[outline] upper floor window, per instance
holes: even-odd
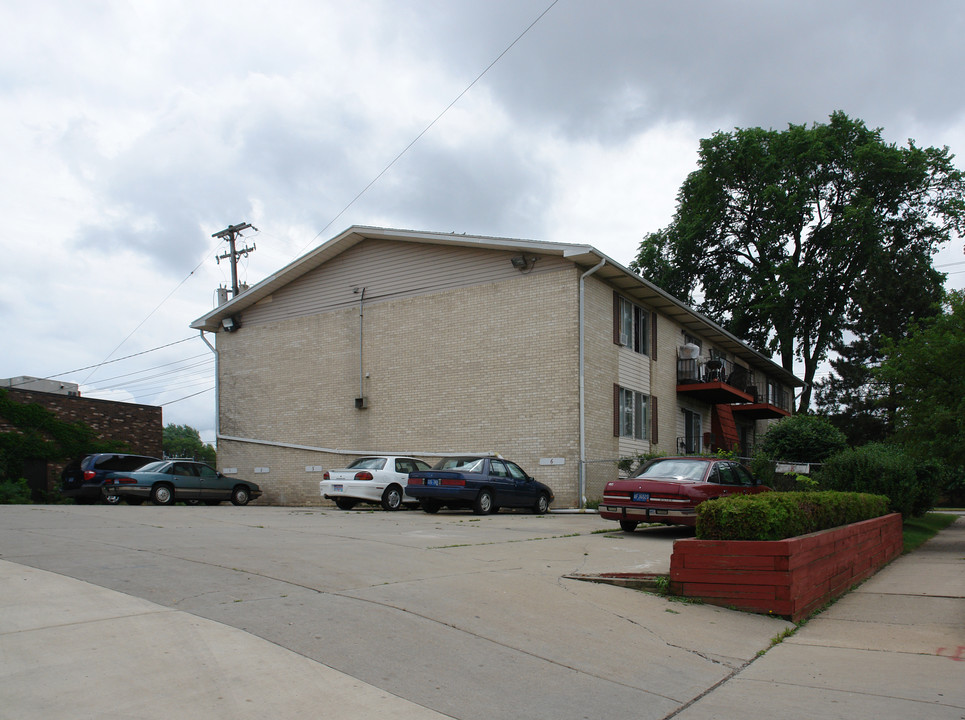
[[[632,349],[636,352],[643,354],[650,354],[650,338],[649,334],[650,318],[650,313],[638,305],[615,293],[614,298],[614,343]]]

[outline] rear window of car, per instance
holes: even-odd
[[[149,463],[157,461],[155,458],[140,456],[116,456],[104,456],[96,461],[96,469],[106,471],[133,471]]]
[[[156,461],[158,462],[153,462],[138,468],[139,471],[144,472],[159,472],[169,464],[167,461]]]
[[[698,480],[702,478],[707,467],[707,463],[703,461],[683,459],[668,459],[666,460],[659,460],[646,467],[637,477],[674,477]]]
[[[445,458],[437,463],[432,470],[451,470],[463,472],[481,472],[483,468],[484,459],[476,457],[459,457],[455,458]]]
[[[347,466],[347,469],[359,469],[380,470],[384,468],[386,460],[386,458],[380,457],[370,457],[357,459]]]

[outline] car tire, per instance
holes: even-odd
[[[356,505],[358,501],[354,499],[346,498],[337,498],[334,502],[339,509],[344,510],[349,510],[353,509]]]
[[[108,495],[104,496],[103,503],[110,505],[115,505],[120,504],[121,500],[120,496],[116,495]]]
[[[620,520],[619,522],[621,529],[625,532],[631,533],[634,532],[639,523],[638,521],[628,520]]]
[[[381,507],[387,511],[395,511],[400,509],[402,505],[403,491],[400,486],[393,484],[386,488],[381,498]]]
[[[231,499],[232,504],[236,506],[242,506],[247,505],[250,500],[250,492],[246,486],[239,485],[232,490]]]
[[[532,508],[533,512],[540,515],[548,513],[549,503],[548,496],[544,493],[540,493]]]
[[[482,515],[492,513],[494,505],[492,494],[488,489],[482,489],[477,496],[473,504],[473,511],[475,514]]]
[[[165,483],[161,483],[154,486],[151,491],[151,499],[154,505],[174,505],[175,499],[174,490],[172,486]]]
[[[440,509],[441,505],[438,501],[429,499],[423,499],[420,503],[422,508],[424,512],[431,514],[437,513]]]

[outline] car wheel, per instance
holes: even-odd
[[[626,520],[620,520],[619,522],[622,530],[626,532],[634,532],[638,524],[638,521]]]
[[[247,505],[250,499],[250,495],[247,487],[238,485],[234,488],[231,495],[231,501],[233,505],[240,506]]]
[[[489,490],[484,489],[479,492],[473,504],[473,512],[476,514],[487,514],[492,512],[493,504],[492,494]]]
[[[120,496],[116,495],[106,495],[104,499],[105,504],[114,505],[119,504],[121,500]]]
[[[339,509],[346,510],[350,510],[355,507],[358,501],[353,499],[345,498],[338,498],[334,500],[336,505]]]
[[[548,511],[549,503],[548,496],[544,493],[540,493],[532,509],[535,514],[544,514]]]
[[[164,484],[158,484],[153,487],[151,493],[152,502],[156,505],[174,505],[174,490],[170,485]]]
[[[381,506],[388,511],[394,511],[399,509],[402,505],[403,490],[397,485],[390,485],[384,492],[381,499]]]
[[[423,499],[420,504],[424,512],[428,513],[433,514],[437,513],[440,509],[441,505],[438,501],[429,499]]]

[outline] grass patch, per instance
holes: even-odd
[[[957,519],[958,515],[936,512],[930,512],[923,516],[909,519],[903,522],[903,539],[904,543],[903,552],[908,553],[916,549],[939,532],[947,527]]]

